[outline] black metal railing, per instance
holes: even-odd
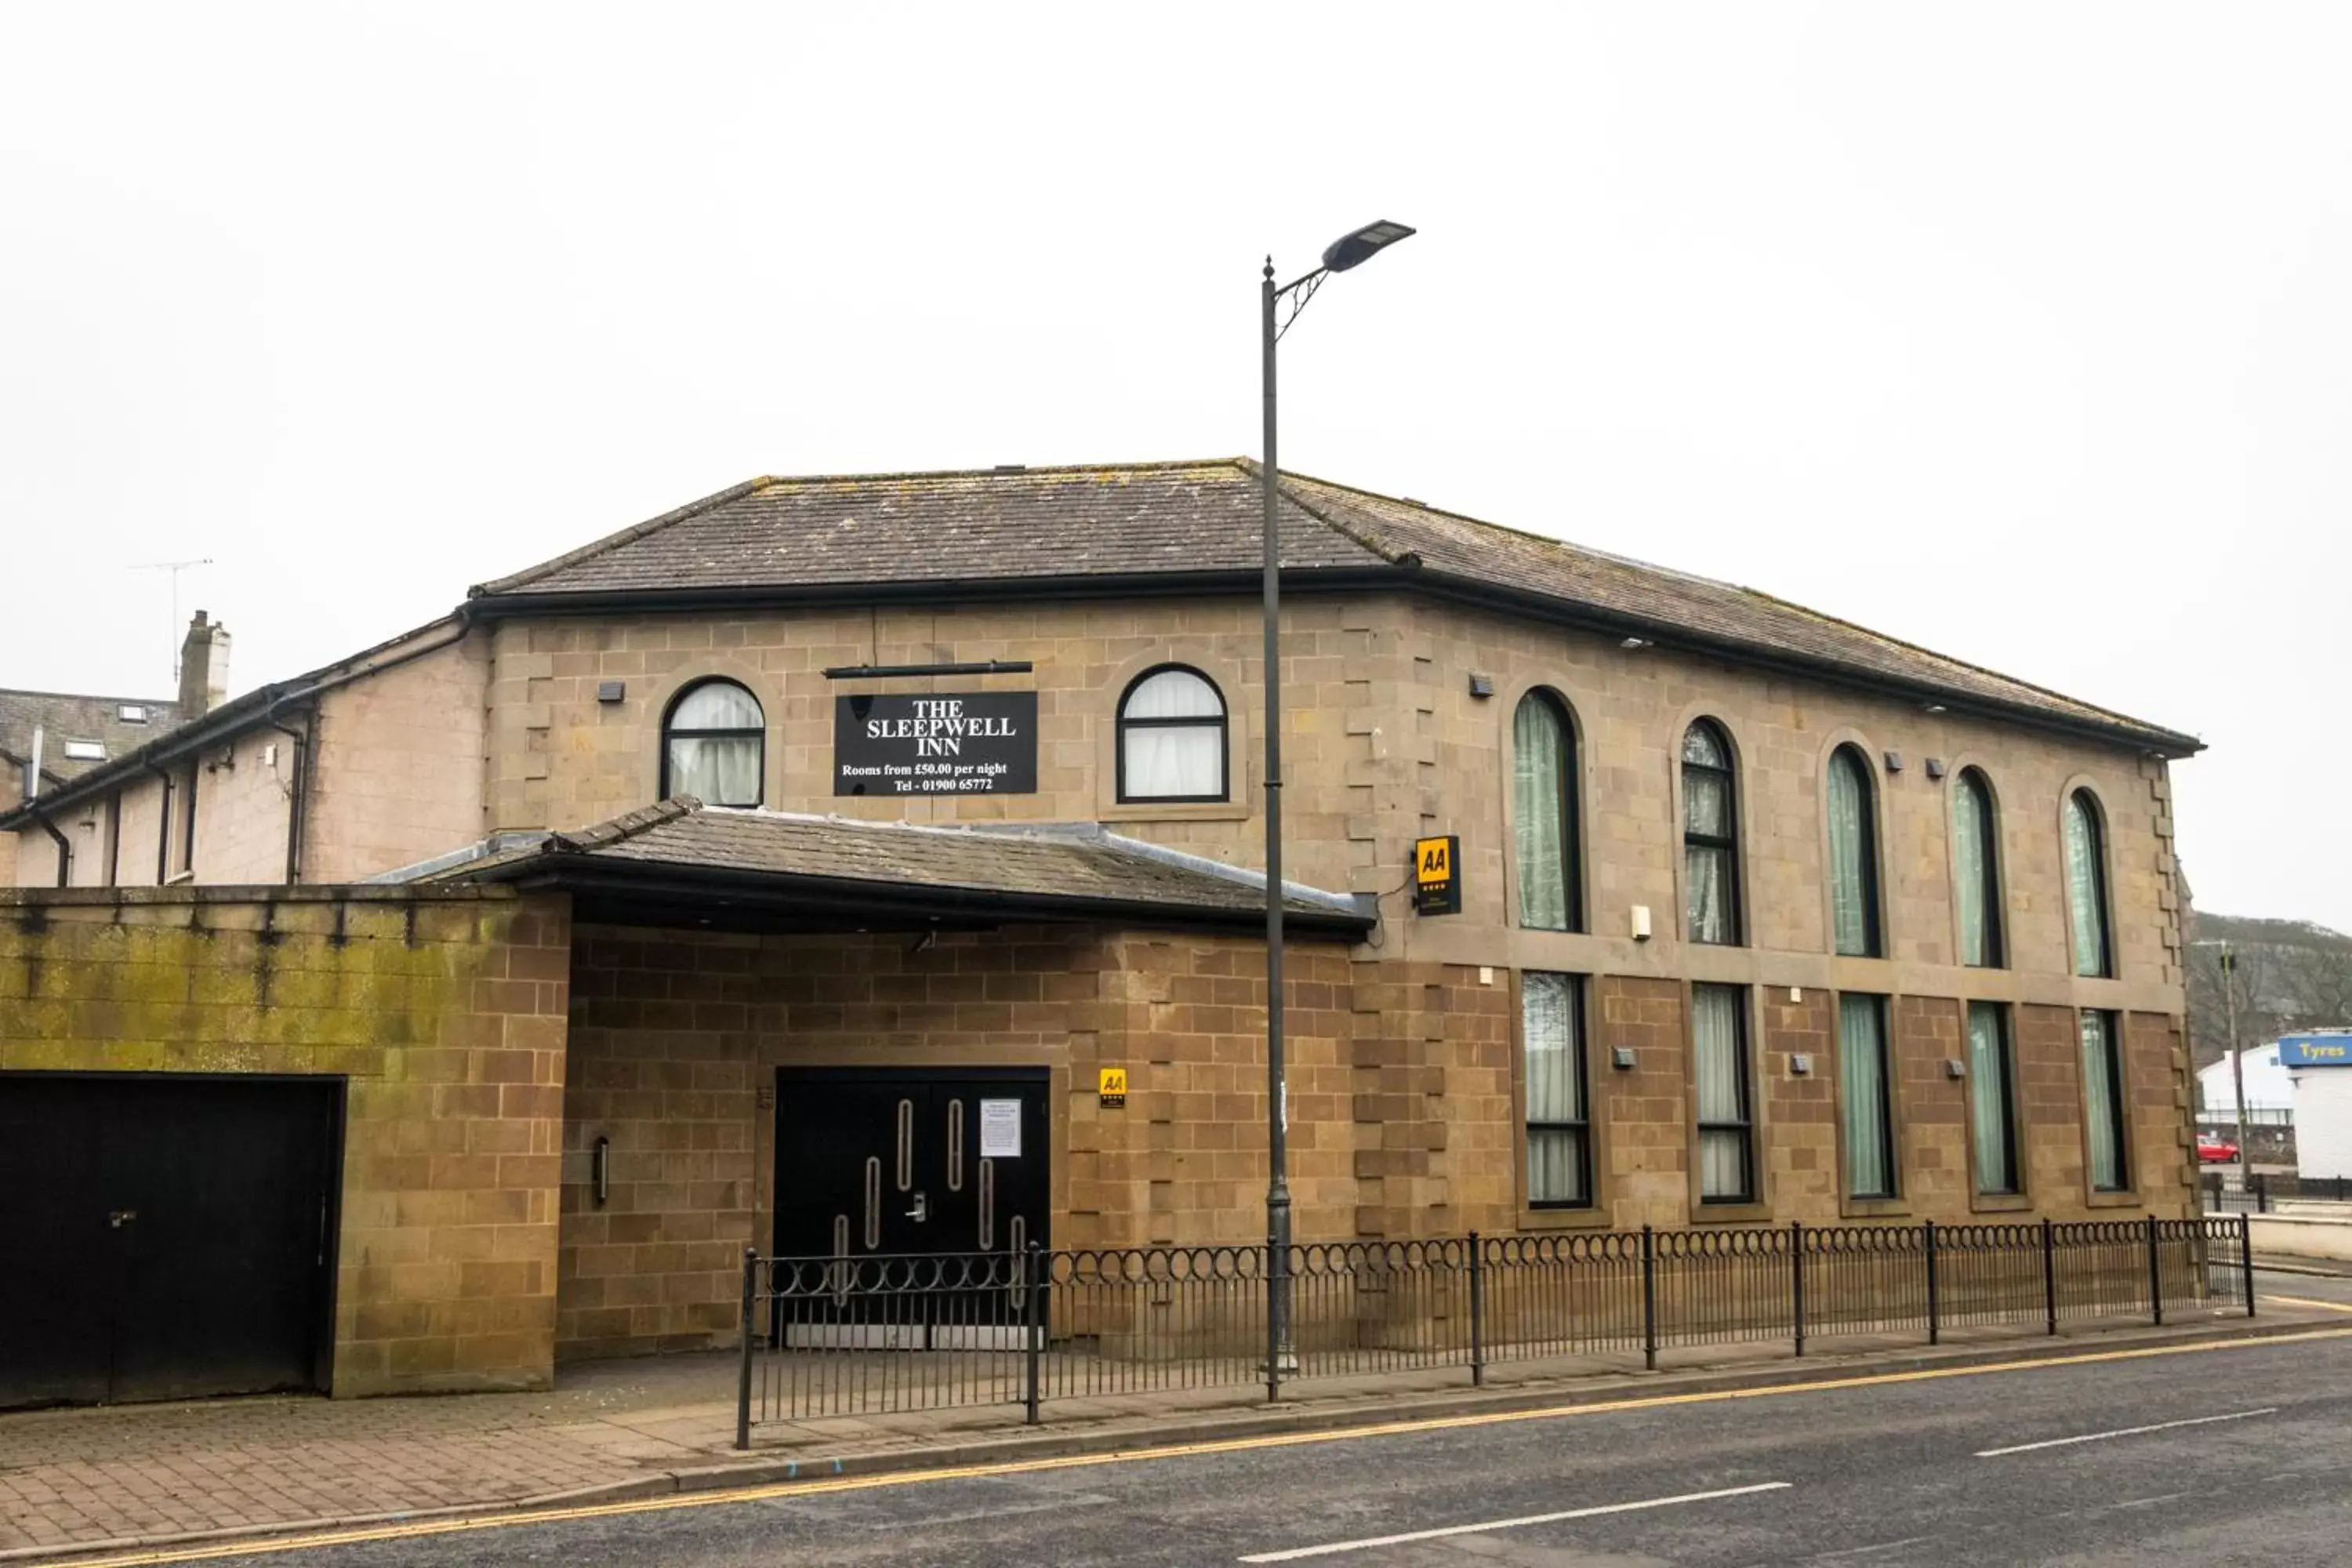
[[[2255,1307],[2245,1216],[2065,1223],[1786,1226],[1601,1232],[1295,1246],[1289,1256],[1291,1342],[1266,1365],[1266,1256],[1264,1247],[1171,1247],[786,1258],[745,1255],[737,1446],[761,1422],[977,1405],[1019,1405],[1033,1425],[1046,1403],[1265,1384],[1272,1396],[1288,1381],[1465,1368],[1475,1384],[1498,1363],[1636,1356],[1654,1370],[1664,1349],[1786,1340],[1799,1357],[1823,1337],[1903,1336],[1939,1342],[1948,1329],[2028,1328],[2054,1335],[2066,1321],[2146,1318],[2161,1325],[2168,1310]]]
[[[2310,1177],[2255,1172],[2249,1177],[2217,1171],[2201,1173],[2207,1209],[2222,1213],[2268,1213],[2282,1201],[2352,1202],[2352,1177]]]

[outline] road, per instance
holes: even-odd
[[[1843,1386],[1429,1424],[1398,1433],[1234,1442],[1192,1451],[1000,1468],[984,1474],[857,1479],[790,1495],[670,1500],[568,1519],[205,1560],[264,1568],[401,1568],[448,1564],[877,1565],[1313,1563],[1339,1568],[1690,1565],[2010,1563],[2341,1564],[2352,1538],[2352,1313],[2334,1336],[1949,1375],[1894,1375]],[[2352,1282],[2264,1275],[2263,1291],[2352,1304]]]

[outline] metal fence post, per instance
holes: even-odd
[[[2158,1218],[2152,1214],[2146,1217],[2145,1226],[2147,1271],[2152,1316],[2155,1326],[2162,1326],[2164,1321],[2159,1247],[2159,1227]]]
[[[1469,1301],[1472,1378],[1474,1386],[1483,1386],[1485,1369],[1483,1322],[1485,1300],[1482,1243],[1478,1233],[1473,1229],[1468,1236],[1469,1263]]]
[[[1801,1220],[1791,1220],[1790,1227],[1792,1321],[1794,1336],[1794,1354],[1801,1358],[1804,1354],[1805,1338],[1804,1294],[1804,1253],[1803,1228]]]
[[[748,1247],[744,1249],[740,1314],[740,1338],[735,1447],[740,1451],[750,1448],[751,1404],[753,1376],[753,1343],[755,1330],[758,1255],[755,1249]]]
[[[1046,1281],[1041,1269],[1042,1253],[1038,1241],[1032,1239],[1024,1259],[1024,1281],[1025,1423],[1034,1426],[1040,1422],[1041,1385],[1041,1342],[1043,1331],[1043,1298]]]
[[[1654,1226],[1645,1223],[1642,1231],[1642,1267],[1643,1342],[1645,1370],[1656,1371],[1658,1348],[1655,1305],[1655,1236]]]
[[[2268,1201],[2268,1184],[2266,1173],[2254,1173],[2252,1178],[2255,1193],[2257,1212],[2265,1214],[2269,1213]]]
[[[2251,1247],[2251,1216],[2242,1213],[2237,1216],[2238,1221],[2241,1270],[2245,1310],[2250,1318],[2255,1315],[2254,1271]]]
[[[2059,1328],[2054,1232],[2052,1221],[2045,1216],[2041,1222],[2041,1237],[2043,1272],[2046,1325],[2048,1335],[2056,1336]]]
[[[1924,1248],[1926,1273],[1926,1294],[1929,1345],[1938,1345],[1940,1333],[1937,1268],[1937,1226],[1933,1219],[1924,1221]]]

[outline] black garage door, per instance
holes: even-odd
[[[177,1397],[324,1387],[342,1084],[340,1079],[0,1074],[0,1406]]]

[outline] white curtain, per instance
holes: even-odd
[[[1215,688],[1204,678],[1191,670],[1172,668],[1157,671],[1138,683],[1129,693],[1120,711],[1124,796],[1129,799],[1183,797],[1223,799],[1226,795],[1224,708]],[[1129,721],[1152,721],[1129,726]],[[1171,722],[1198,719],[1198,723]]]
[[[764,726],[763,713],[756,699],[746,689],[729,681],[709,681],[695,689],[671,711],[670,725],[675,731],[760,730]]]
[[[1881,997],[1847,994],[1840,998],[1840,1068],[1848,1194],[1858,1198],[1895,1195],[1889,1133],[1884,1005]]]
[[[669,743],[669,793],[697,796],[708,805],[755,807],[761,804],[762,742],[758,735],[743,737],[673,738]]]
[[[1862,766],[1851,748],[1842,747],[1830,759],[1827,795],[1835,952],[1843,955],[1875,956],[1876,940],[1873,930],[1869,879],[1874,873],[1870,845],[1868,787]]]
[[[1978,1191],[1988,1194],[2004,1194],[2018,1191],[2011,1131],[2011,1066],[2003,1011],[1999,1004],[1978,1002],[1969,1005],[1969,1091],[1971,1102]]]
[[[1989,896],[1992,861],[1990,804],[1982,784],[1970,773],[1962,773],[1954,795],[1954,870],[1959,921],[1960,963],[1971,966],[1985,966],[1997,962],[1992,937],[1992,910]]]
[[[1702,985],[1693,987],[1693,1030],[1698,1108],[1702,1199],[1713,1201],[1744,1201],[1751,1197],[1748,1089],[1740,1026],[1740,990],[1733,986]]]
[[[1514,724],[1514,812],[1518,875],[1519,921],[1523,927],[1566,931],[1569,921],[1567,847],[1565,840],[1566,737],[1559,712],[1547,700],[1531,693],[1519,703]]]
[[[1689,941],[1724,944],[1732,941],[1731,840],[1735,837],[1729,759],[1709,725],[1695,722],[1685,732],[1682,751],[1685,840],[1686,917]]]
[[[1729,850],[1717,846],[1685,845],[1685,874],[1689,940],[1695,942],[1727,944],[1731,939],[1729,870]]]
[[[1587,1121],[1575,976],[1524,972],[1521,976],[1522,1019],[1529,1200],[1536,1203],[1583,1203],[1588,1199]]]
[[[2067,883],[2075,952],[2075,973],[2084,976],[2101,976],[2109,973],[2106,923],[2098,832],[2091,809],[2079,790],[2067,800],[2064,820]]]
[[[2120,1190],[2126,1186],[2120,1096],[2111,1015],[2088,1010],[2080,1016],[2092,1182],[2097,1190]]]

